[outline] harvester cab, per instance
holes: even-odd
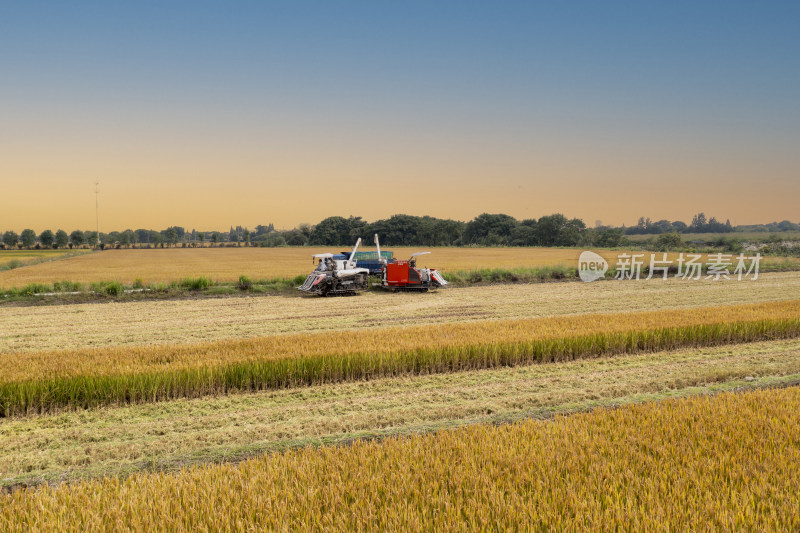
[[[425,292],[442,287],[446,287],[448,283],[437,269],[417,268],[417,257],[428,254],[431,252],[418,252],[411,255],[408,260],[402,260],[384,261],[381,276],[381,283],[383,287],[396,291],[416,291]],[[374,239],[380,257],[380,246],[378,236],[376,233]]]
[[[353,295],[368,288],[369,269],[356,267],[356,262],[353,258],[362,241],[359,237],[350,255],[325,253],[312,255],[312,262],[317,266],[298,289],[298,290],[311,294],[323,296],[336,295]]]

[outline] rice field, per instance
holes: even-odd
[[[306,448],[281,454],[268,454],[242,463],[191,467],[177,474],[142,474],[17,492],[0,497],[0,528],[7,531],[160,530],[203,531],[238,530],[475,530],[660,530],[666,527],[678,530],[787,531],[800,529],[800,478],[795,474],[800,455],[800,388],[778,389],[650,403],[559,418],[551,422],[533,421],[501,426],[475,425],[458,430],[378,441],[358,441],[347,447]]]
[[[0,420],[0,488],[125,475],[141,471],[176,471],[188,465],[237,460],[296,447],[345,444],[359,438],[380,438],[418,433],[479,423],[506,423],[527,418],[539,418],[595,408],[755,387],[776,386],[800,381],[800,338],[783,340],[602,357],[567,362],[416,376],[403,376],[289,389],[235,394]]]
[[[48,284],[65,280],[83,283],[114,281],[130,284],[139,278],[144,283],[169,282],[185,278],[205,276],[215,281],[235,281],[243,274],[255,279],[270,279],[278,277],[294,277],[312,270],[311,254],[330,252],[330,247],[244,248],[197,248],[108,250],[72,258],[56,263],[39,264],[0,273],[0,288],[20,287],[33,283]],[[439,269],[445,272],[484,269],[555,266],[560,265],[576,267],[581,250],[573,248],[443,248],[430,248],[431,254],[420,259],[420,265]],[[406,258],[420,248],[388,247],[397,257]],[[612,266],[620,251],[599,250]],[[762,262],[766,265],[773,258],[765,258]],[[671,260],[678,254],[669,254]],[[780,258],[783,263],[788,259]]]
[[[271,388],[277,388],[409,374],[420,374],[568,360],[601,355],[794,337],[800,334],[800,300],[770,303],[629,314],[597,315],[423,326],[366,331],[278,336],[190,345],[21,353],[0,359],[0,416],[10,416],[48,411],[61,408],[81,408]]]
[[[800,294],[800,272],[764,273],[756,282],[716,282],[703,280],[688,282],[674,279],[632,282],[562,283],[497,285],[443,290],[427,294],[390,294],[369,291],[354,298],[287,298],[280,296],[115,302],[46,306],[6,307],[0,308],[0,353],[61,350],[71,348],[201,343],[229,339],[330,331],[377,329],[388,326],[459,323],[569,315],[629,312],[754,303],[782,300]]]
[[[331,251],[330,247],[264,248],[243,248],[198,248],[109,250],[53,264],[33,265],[24,269],[0,273],[0,287],[22,286],[31,283],[49,283],[62,280],[86,283],[113,280],[130,284],[140,278],[144,283],[167,282],[188,277],[206,276],[216,281],[233,281],[246,274],[254,279],[267,279],[277,277],[291,277],[306,273],[313,269],[311,254]],[[525,266],[576,265],[580,251],[573,249],[539,248],[470,248],[431,248],[432,254],[423,258],[429,266],[446,270],[451,269],[508,268]],[[406,257],[420,249],[414,248],[390,247],[397,257]]]
[[[757,438],[780,420],[797,427],[792,415],[776,411],[800,403],[745,394],[653,404],[665,398],[797,383],[800,379],[800,272],[763,273],[758,281],[728,282],[669,280],[474,286],[425,294],[364,293],[356,298],[292,298],[280,295],[0,307],[0,486],[51,484],[0,495],[0,530],[125,529],[215,530],[256,529],[646,529],[667,519],[674,530],[691,523],[694,529],[791,528],[798,501],[787,496],[796,483],[787,473],[793,435],[779,435],[782,455]],[[113,250],[0,272],[0,286],[58,280],[166,281],[201,275],[221,280],[293,275],[310,269],[310,254],[323,249],[222,249]],[[573,264],[578,260],[575,249],[444,249],[426,257],[431,266],[454,270]],[[648,405],[535,422],[528,418],[641,402]],[[692,450],[706,450],[717,434],[729,454],[692,456]],[[720,401],[727,426],[703,413],[708,403]],[[732,494],[746,511],[724,499]],[[672,441],[677,438],[695,439],[691,445]],[[746,422],[730,424],[735,412]],[[737,439],[734,431],[756,432]]]

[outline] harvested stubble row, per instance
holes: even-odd
[[[405,374],[419,374],[574,359],[599,355],[792,337],[800,335],[800,300],[759,304],[609,315],[589,315],[432,326],[281,336],[190,345],[137,347],[15,354],[0,358],[0,416],[13,416],[59,409],[142,402],[246,390],[286,387]]]
[[[321,530],[464,531],[469,530],[648,531],[652,530],[797,531],[800,527],[800,478],[795,474],[800,457],[800,388],[779,389],[650,403],[559,418],[501,426],[475,426],[428,435],[356,443],[347,447],[306,448],[281,454],[269,454],[242,463],[194,467],[173,475],[147,474],[20,491],[0,497],[0,528],[6,531],[51,530],[164,530],[189,531],[254,530]]]

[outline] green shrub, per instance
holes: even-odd
[[[66,280],[54,282],[53,287],[53,292],[76,292],[81,290],[81,284],[77,282],[73,282]]]
[[[103,292],[107,295],[112,296],[116,296],[120,295],[125,291],[121,283],[114,281],[110,282],[106,282]]]
[[[30,296],[31,295],[52,292],[53,288],[49,285],[38,283],[31,283],[26,286],[21,290],[21,294]]]
[[[680,235],[676,231],[659,235],[654,244],[655,250],[660,251],[674,251],[682,249],[683,245],[683,241]]]
[[[181,280],[179,284],[180,288],[193,291],[202,290],[209,288],[212,284],[212,282],[209,278],[201,276],[197,278],[185,278]]]
[[[237,284],[237,289],[244,291],[252,289],[252,281],[247,275],[241,275]]]

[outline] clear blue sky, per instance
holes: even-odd
[[[283,228],[337,214],[358,214],[373,219],[401,212],[468,219],[483,211],[505,212],[524,219],[560,211],[592,222],[633,223],[638,215],[684,220],[700,209],[741,224],[800,218],[796,203],[800,190],[800,2],[384,2],[4,2],[0,7],[0,181],[18,199],[0,217],[0,228],[92,225],[92,181],[101,180],[106,220],[116,229],[134,226],[259,224],[272,221]],[[294,193],[326,189],[326,196]]]

